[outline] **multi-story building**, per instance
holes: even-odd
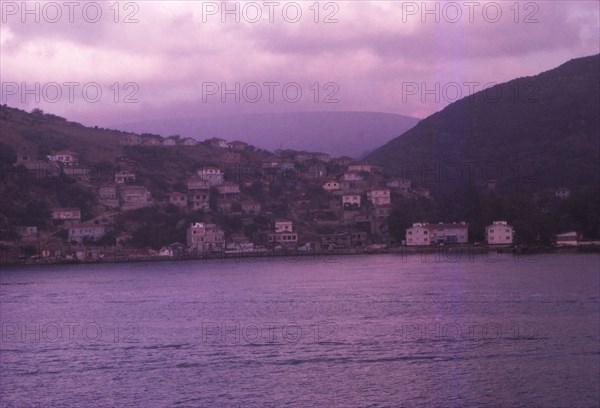
[[[351,247],[351,234],[348,232],[341,232],[343,233],[325,234],[320,235],[321,248],[325,250],[332,250],[347,249]]]
[[[135,185],[125,185],[120,188],[121,209],[125,210],[129,210],[142,208],[147,207],[153,204],[150,192],[143,186]]]
[[[367,197],[370,202],[375,206],[386,206],[391,204],[391,198],[389,189],[375,189],[367,193]]]
[[[489,245],[509,245],[513,243],[514,239],[514,228],[505,221],[495,221],[491,225],[486,226],[486,240]]]
[[[100,204],[111,208],[115,208],[119,207],[119,198],[117,192],[117,186],[114,184],[103,184],[98,187],[98,200]]]
[[[380,218],[384,218],[389,217],[392,211],[392,207],[389,205],[384,205],[382,206],[378,206],[373,209],[373,213],[374,217]]]
[[[188,197],[186,194],[179,192],[173,192],[169,194],[169,203],[179,207],[186,208],[188,205]]]
[[[209,206],[210,192],[209,194],[210,186],[210,182],[201,178],[198,176],[194,176],[187,180],[187,186],[188,190],[187,195],[187,201],[190,208],[194,210],[208,210]]]
[[[561,246],[578,246],[581,239],[581,235],[576,231],[570,231],[559,234],[555,235],[556,245]]]
[[[275,229],[274,233],[268,233],[268,242],[271,244],[282,244],[288,246],[295,245],[298,241],[298,234],[293,232],[293,225],[292,221],[286,220],[276,220],[275,225]]]
[[[275,233],[293,232],[293,225],[292,221],[286,220],[276,220],[275,223]]]
[[[298,237],[296,233],[290,232],[285,232],[281,233],[268,233],[268,242],[271,244],[296,245],[298,241]]]
[[[342,196],[342,204],[344,209],[347,210],[351,210],[355,209],[360,208],[361,204],[361,196],[358,194],[346,194]]]
[[[459,223],[440,223],[436,224],[424,223],[414,223],[412,227],[406,230],[406,245],[412,246],[421,245],[450,244],[459,244],[468,242],[468,224],[463,222]]]
[[[411,180],[407,179],[399,178],[395,178],[390,180],[386,183],[386,186],[392,188],[396,190],[402,194],[407,194],[411,192],[412,183]]]
[[[56,162],[61,163],[65,166],[75,166],[78,162],[78,154],[71,151],[64,150],[52,154],[47,156],[51,162]]]
[[[219,252],[223,251],[225,244],[224,232],[215,224],[193,223],[187,228],[187,242],[188,250],[193,254],[197,254],[213,252]]]
[[[204,180],[209,182],[210,186],[216,186],[222,184],[224,180],[224,175],[219,168],[211,166],[207,166],[202,168],[197,171],[198,177]]]

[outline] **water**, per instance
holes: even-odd
[[[3,270],[0,276],[2,336],[0,355],[0,383],[1,407],[297,407],[597,407],[600,400],[600,288],[599,255],[540,255],[533,258],[505,256],[497,261],[437,259],[418,255],[404,257],[389,255],[339,257],[331,259],[270,260],[258,262],[206,261],[133,264],[50,266]]]

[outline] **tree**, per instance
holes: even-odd
[[[429,222],[433,221],[436,211],[435,204],[430,200],[421,197],[419,198],[403,198],[398,201],[387,220],[390,234],[399,242],[405,239],[405,230],[413,225],[413,223],[422,221]]]

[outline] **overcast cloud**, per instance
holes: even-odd
[[[65,2],[27,2],[28,14],[23,14],[23,2],[1,1],[0,56],[2,103],[30,110],[35,107],[87,124],[101,126],[150,118],[252,112],[318,111],[322,110],[387,112],[424,117],[444,107],[456,97],[456,86],[448,87],[448,83],[459,84],[461,92],[468,93],[467,83],[476,90],[488,84],[539,73],[574,58],[599,53],[599,1],[471,2],[342,1],[334,2],[143,2],[75,2],[71,7]],[[89,93],[83,100],[83,85],[99,83],[103,96],[95,103],[95,85],[86,88]],[[239,82],[238,94],[222,95],[222,83],[234,91]],[[438,82],[438,94],[421,95],[423,86],[434,90]],[[407,82],[419,85],[416,94],[408,94]],[[75,82],[72,102],[65,82]],[[223,14],[223,9],[238,10],[239,23],[235,14]],[[60,84],[62,95],[58,98],[54,83]],[[40,103],[35,102],[35,92],[40,93]],[[33,93],[24,93],[23,82]],[[97,6],[103,12],[97,17]]]

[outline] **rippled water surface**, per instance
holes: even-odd
[[[55,406],[66,407],[388,407],[597,407],[600,400],[600,314],[599,255],[541,255],[531,258],[506,256],[494,262],[483,259],[438,259],[434,257],[381,255],[289,260],[181,262],[134,264],[51,266],[1,270],[0,277],[0,316],[2,323],[0,358],[0,399],[3,407]]]

